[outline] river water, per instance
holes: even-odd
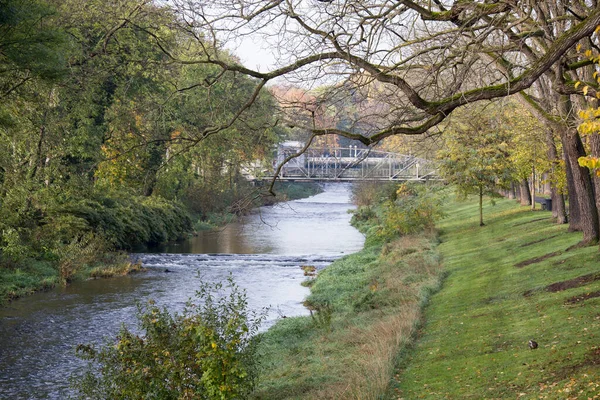
[[[349,184],[327,184],[324,192],[313,197],[259,209],[240,223],[231,224],[218,232],[204,233],[183,243],[168,246],[155,253],[136,254],[149,272],[119,278],[90,280],[21,299],[0,310],[0,399],[66,399],[69,394],[69,377],[82,371],[85,364],[74,356],[74,345],[81,343],[101,343],[105,338],[114,337],[122,323],[135,327],[136,303],[151,299],[173,311],[180,311],[188,299],[194,295],[200,281],[215,282],[224,280],[231,274],[238,285],[246,290],[250,309],[271,308],[262,329],[266,329],[282,316],[295,316],[308,314],[302,303],[309,291],[299,284],[305,279],[300,265],[313,265],[321,269],[337,258],[359,250],[363,246],[364,237],[349,225]]]

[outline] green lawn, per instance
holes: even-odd
[[[447,209],[448,217],[439,224],[442,242],[438,248],[442,255],[447,277],[441,290],[433,296],[425,312],[425,322],[419,332],[416,344],[406,354],[401,354],[397,372],[388,393],[389,399],[539,399],[600,399],[600,296],[600,254],[597,247],[568,249],[581,239],[581,233],[567,233],[567,226],[557,226],[551,222],[551,212],[541,211],[532,212],[510,200],[498,200],[495,206],[485,206],[486,226],[478,227],[477,201],[451,203]],[[547,287],[554,283],[583,277],[579,280],[557,285],[550,291]],[[527,346],[530,339],[536,340],[540,346],[533,351]]]

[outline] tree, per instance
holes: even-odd
[[[597,209],[589,173],[577,164],[577,159],[584,154],[575,119],[578,97],[594,95],[595,91],[575,87],[580,75],[588,74],[590,62],[578,60],[575,50],[577,43],[588,46],[597,40],[591,37],[600,22],[600,10],[595,1],[494,2],[413,0],[400,2],[387,0],[353,1],[278,1],[262,2],[247,0],[233,3],[222,1],[176,0],[172,7],[185,23],[182,29],[202,32],[202,39],[217,42],[228,39],[236,40],[256,31],[265,43],[277,49],[280,56],[278,65],[270,71],[260,72],[221,59],[210,49],[185,59],[173,58],[183,62],[211,63],[223,69],[241,72],[260,80],[257,88],[277,78],[327,82],[342,81],[356,88],[367,88],[375,82],[383,88],[372,93],[372,99],[387,106],[386,116],[374,115],[374,123],[368,131],[358,132],[343,129],[353,123],[304,124],[297,111],[286,114],[289,122],[296,126],[302,126],[316,136],[334,133],[371,145],[398,134],[414,135],[424,133],[444,120],[457,109],[474,102],[523,93],[523,101],[562,143],[567,168],[571,213],[571,229],[583,230],[583,243],[597,242],[600,233]],[[554,163],[558,163],[558,155],[552,141],[546,141]]]
[[[483,199],[484,195],[498,196],[498,189],[507,185],[511,180],[513,172],[509,149],[511,137],[503,125],[503,121],[498,115],[491,114],[489,109],[470,107],[457,113],[445,131],[444,139],[445,147],[438,153],[440,161],[440,172],[447,181],[456,185],[459,195],[464,196],[475,193],[479,198],[479,225],[484,227],[483,212]]]
[[[190,198],[193,190],[217,195],[203,206],[204,213],[227,207],[239,196],[240,172],[244,164],[268,158],[274,135],[274,104],[270,95],[255,91],[256,80],[232,71],[224,73],[218,66],[174,63],[167,53],[184,54],[200,51],[207,43],[189,37],[176,28],[176,17],[172,11],[149,0],[44,0],[33,1],[7,0],[0,3],[0,181],[0,263],[13,267],[26,264],[26,257],[44,258],[58,265],[70,246],[79,248],[93,232],[98,240],[123,248],[139,244],[175,239],[190,229],[190,220],[178,200]],[[219,58],[233,62],[226,51],[219,51]],[[212,175],[204,186],[198,177]],[[240,109],[250,111],[242,115]]]

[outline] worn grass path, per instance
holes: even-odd
[[[567,227],[553,224],[547,211],[532,212],[510,200],[499,200],[495,206],[486,206],[486,226],[478,227],[476,201],[450,204],[447,218],[439,224],[442,242],[439,247],[448,275],[440,292],[432,296],[415,346],[400,357],[397,373],[388,392],[389,399],[600,399],[600,260],[597,246],[567,250],[581,239],[580,233],[567,233]],[[533,338],[540,346],[532,351],[527,344]]]

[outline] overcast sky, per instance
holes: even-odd
[[[266,72],[274,67],[275,61],[273,50],[264,48],[264,42],[261,44],[259,39],[254,39],[250,37],[245,37],[240,43],[234,44],[230,44],[226,47],[239,57],[242,62],[242,64],[248,68],[257,70],[261,72]]]

